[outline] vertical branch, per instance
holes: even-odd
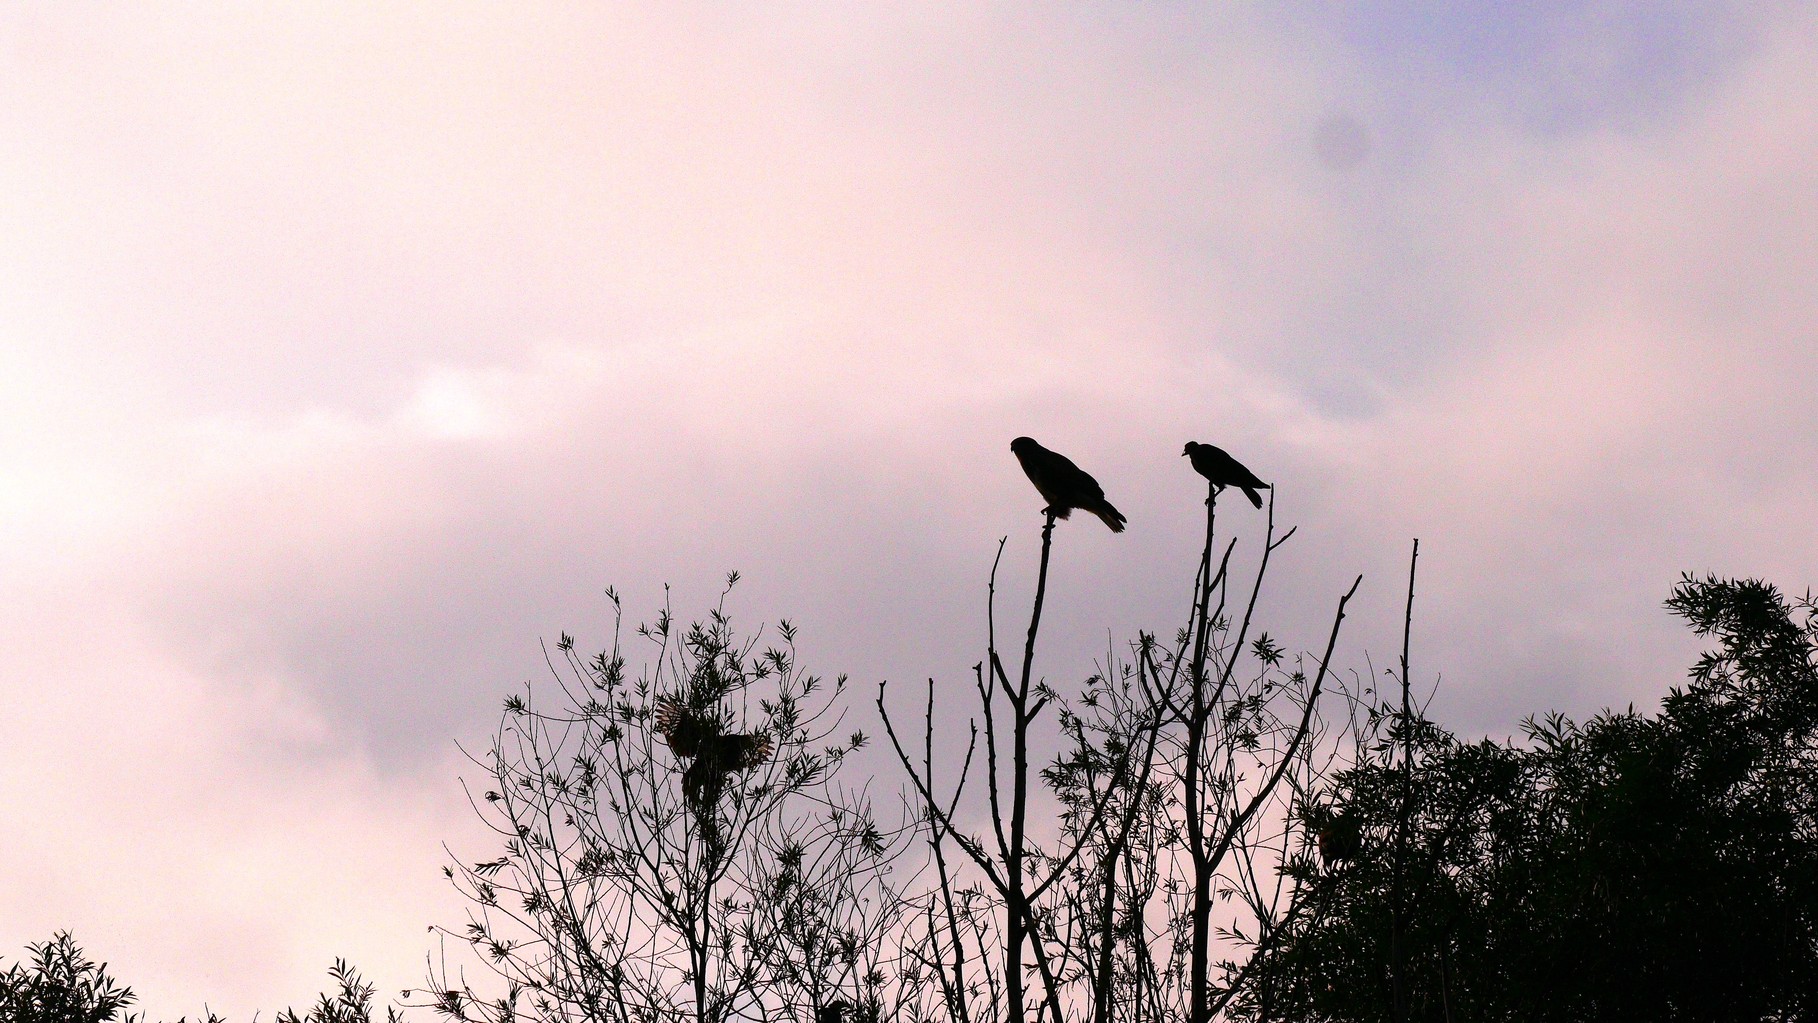
[[[987,616],[987,649],[988,673],[975,665],[975,676],[986,726],[986,793],[990,807],[990,817],[1000,856],[1007,862],[1009,851],[999,799],[999,775],[997,757],[997,730],[993,713],[993,702],[997,686],[1001,685],[1008,692],[1008,685],[996,642],[995,615],[995,581],[1008,537],[1001,537],[988,581]]]
[[[1414,597],[1415,577],[1418,556],[1419,540],[1415,537],[1412,546],[1406,606],[1404,616],[1404,632],[1400,664],[1402,676],[1402,713],[1405,719],[1410,713],[1409,690],[1409,658],[1412,606]]]
[[[1402,733],[1401,787],[1394,855],[1394,890],[1391,908],[1391,979],[1395,1019],[1400,1023],[1408,1018],[1409,1004],[1407,976],[1405,862],[1410,829],[1412,789],[1411,776],[1413,724],[1411,714],[1409,659],[1412,608],[1419,542],[1417,537],[1412,544],[1402,650],[1399,664],[1401,697],[1400,722]]]
[[[1045,588],[1049,565],[1053,531],[1057,519],[1052,511],[1046,513],[1042,536],[1042,541],[1038,579],[1026,641],[1018,694],[1020,698],[1026,699],[1031,679],[1034,649],[1045,598]]]
[[[1005,865],[1005,944],[1004,977],[1008,999],[1008,1021],[1025,1020],[1025,994],[1022,975],[1024,941],[1034,933],[1027,923],[1033,918],[1023,883],[1028,792],[1028,730],[1040,703],[1032,711],[1029,702],[1034,652],[1042,612],[1056,515],[1050,510],[1045,516],[1037,584],[1017,689],[1007,694],[1012,707],[1012,789],[1008,859]]]
[[[1194,652],[1191,664],[1196,686],[1203,675],[1209,632],[1209,607],[1211,584],[1211,556],[1213,548],[1216,508],[1216,501],[1221,489],[1215,484],[1208,483],[1208,490],[1205,540],[1196,581],[1195,607],[1190,617],[1190,623],[1196,621],[1194,636]]]
[[[1056,878],[1032,886],[1031,851],[1027,833],[1030,792],[1030,728],[1052,695],[1035,681],[1033,663],[1045,599],[1056,514],[1045,513],[1038,577],[1020,670],[1014,681],[1005,669],[995,636],[995,580],[998,561],[994,561],[987,607],[988,657],[974,668],[984,721],[985,784],[988,813],[996,846],[995,855],[954,829],[951,806],[943,810],[932,793],[932,778],[917,777],[879,701],[885,728],[931,820],[937,839],[950,836],[981,871],[1002,902],[1002,942],[1001,996],[991,1000],[1009,1019],[1024,1020],[1030,1004],[1025,965],[1031,952],[1044,994],[1033,1010],[1062,1023],[1062,976],[1055,971],[1035,907],[1047,885]],[[937,862],[947,903],[949,937],[954,941],[953,989],[962,1000],[971,990],[960,981],[961,946],[954,933],[955,915],[944,863]],[[999,769],[1000,740],[1008,739],[1008,779]],[[994,712],[994,701],[1001,692],[1010,711],[1007,717]],[[962,907],[959,915],[970,915],[970,909]],[[937,861],[942,857],[937,843],[935,850]],[[1063,869],[1072,860],[1062,856]],[[936,961],[944,978],[947,970]]]
[[[1207,856],[1206,812],[1201,803],[1205,751],[1203,739],[1212,708],[1208,700],[1206,664],[1210,629],[1210,562],[1213,546],[1218,485],[1208,483],[1206,534],[1200,563],[1197,607],[1194,613],[1194,646],[1187,679],[1191,690],[1191,708],[1186,725],[1185,757],[1183,791],[1189,853],[1193,872],[1190,908],[1191,946],[1189,972],[1189,1010],[1191,1023],[1205,1023],[1209,1015],[1210,940],[1212,901],[1212,874]]]
[[[952,949],[951,980],[944,985],[949,993],[947,999],[950,1011],[956,1011],[960,1023],[971,1023],[969,1006],[964,994],[967,989],[965,947],[960,932],[954,901],[953,884],[944,853],[945,823],[949,821],[963,791],[971,763],[972,752],[976,745],[976,728],[969,748],[946,816],[934,810],[928,813],[931,834],[929,840],[937,870],[939,902],[944,912]],[[933,741],[934,685],[932,677],[928,681],[923,750],[928,792],[933,790]],[[937,970],[943,967],[937,951],[935,962]],[[879,708],[881,712],[882,703],[880,686]]]
[[[1108,784],[1111,788],[1124,787],[1124,804],[1115,836],[1106,849],[1102,874],[1099,882],[1101,903],[1098,924],[1098,958],[1094,968],[1092,988],[1094,1023],[1110,1023],[1114,999],[1113,952],[1116,944],[1117,872],[1120,864],[1128,864],[1133,832],[1155,760],[1155,751],[1161,727],[1160,708],[1151,707],[1142,713],[1142,726],[1147,732],[1139,775],[1133,780],[1129,779],[1127,763]]]

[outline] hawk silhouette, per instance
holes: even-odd
[[[1071,511],[1076,508],[1095,514],[1114,532],[1123,532],[1127,518],[1105,500],[1102,488],[1093,477],[1080,469],[1068,458],[1045,448],[1029,437],[1019,437],[1011,442],[1011,447],[1027,476],[1048,504],[1046,511],[1059,519],[1067,519]]]
[[[691,708],[675,696],[662,696],[655,701],[654,724],[676,756],[692,761],[683,774],[683,798],[700,823],[703,833],[711,838],[718,835],[714,817],[726,780],[732,773],[752,770],[770,758],[774,748],[772,739],[766,732],[742,733],[727,731],[727,722],[716,713]]]
[[[1257,491],[1261,489],[1270,489],[1270,485],[1263,482],[1244,466],[1223,450],[1215,446],[1187,441],[1182,455],[1188,457],[1193,468],[1220,490],[1228,486],[1234,486],[1242,490],[1253,505],[1259,509],[1263,506],[1263,499]]]
[[[1317,847],[1322,858],[1329,864],[1357,859],[1362,847],[1362,834],[1358,823],[1355,819],[1345,815],[1335,815],[1323,826],[1319,828],[1316,834]]]

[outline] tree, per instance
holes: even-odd
[[[118,1018],[121,1011],[136,1000],[131,988],[119,986],[107,972],[106,964],[97,964],[87,959],[68,932],[58,932],[49,941],[28,945],[30,961],[19,961],[0,973],[0,1019],[14,1023],[108,1023]]]
[[[618,597],[609,589],[615,623],[611,647],[585,661],[564,634],[547,660],[550,682],[507,698],[502,723],[487,751],[472,758],[489,778],[474,807],[504,841],[500,856],[445,871],[473,905],[465,929],[443,932],[473,947],[502,990],[481,991],[443,960],[432,969],[429,1005],[453,1019],[619,1021],[815,1020],[839,1001],[875,1017],[888,997],[884,967],[897,899],[885,881],[896,847],[893,832],[880,827],[863,795],[838,788],[834,777],[847,756],[868,743],[861,731],[834,742],[843,676],[830,685],[797,666],[794,627],[780,622],[777,645],[760,647],[761,633],[739,635],[725,611],[726,593],[703,620],[679,629],[667,604],[635,633],[650,655],[638,676],[627,675]]]
[[[913,1017],[982,1020],[1211,1020],[1251,979],[1251,969],[1300,910],[1299,890],[1281,870],[1293,854],[1289,820],[1302,795],[1322,778],[1334,749],[1321,708],[1345,606],[1358,584],[1341,598],[1322,656],[1292,657],[1261,629],[1254,615],[1271,556],[1292,535],[1274,536],[1272,507],[1250,591],[1232,597],[1229,568],[1235,540],[1215,560],[1218,480],[1208,480],[1206,540],[1197,561],[1188,618],[1170,646],[1145,632],[1070,695],[1032,674],[1057,515],[1047,509],[1029,625],[1016,671],[1008,669],[997,640],[995,562],[989,587],[986,658],[973,668],[978,710],[963,763],[952,781],[935,778],[933,685],[931,681],[918,759],[894,726],[880,686],[878,706],[894,749],[913,786],[934,873],[932,889],[916,902],[903,977],[926,992]],[[1043,735],[1035,725],[1052,706],[1057,731]],[[1055,820],[1058,828],[1031,827],[1039,819]],[[1055,753],[1037,772],[1044,746]]]
[[[1321,801],[1358,821],[1362,840],[1356,861],[1299,868],[1318,912],[1300,922],[1265,967],[1278,1000],[1267,1012],[1254,1000],[1241,1005],[1250,1019],[1367,1020],[1394,1019],[1390,987],[1398,818],[1407,820],[1407,1019],[1505,1019],[1818,1020],[1818,626],[1811,597],[1791,603],[1769,584],[1687,576],[1666,606],[1718,644],[1666,698],[1658,715],[1608,711],[1580,724],[1556,714],[1528,722],[1526,743],[1463,742],[1429,721],[1382,706],[1374,718],[1378,740],[1356,767],[1339,775]],[[1415,753],[1407,796],[1393,751],[1405,742]]]

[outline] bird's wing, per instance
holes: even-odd
[[[1063,519],[1073,503],[1066,482],[1066,469],[1072,465],[1062,456],[1037,446],[1032,450],[1016,452],[1026,475],[1042,497]]]
[[[692,757],[697,755],[704,730],[699,722],[675,696],[662,696],[655,701],[653,723],[673,752],[682,757]]]
[[[1051,473],[1057,490],[1061,492],[1069,504],[1082,507],[1103,499],[1103,490],[1096,480],[1064,455],[1048,452],[1053,460]]]
[[[773,740],[767,732],[726,735],[729,744],[729,751],[732,755],[728,757],[729,766],[739,770],[749,770],[758,766],[769,759],[774,749]]]

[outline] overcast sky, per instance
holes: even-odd
[[[608,584],[642,614],[672,585],[678,614],[699,613],[731,568],[746,574],[731,607],[748,624],[793,617],[806,663],[824,674],[962,687],[982,652],[984,579],[1004,535],[1006,607],[1027,596],[1041,515],[1007,443],[1027,433],[1093,472],[1131,523],[1116,537],[1085,515],[1059,528],[1043,674],[1077,681],[1108,642],[1179,625],[1196,551],[1201,484],[1178,454],[1189,438],[1223,445],[1277,487],[1277,518],[1300,532],[1279,554],[1263,613],[1290,648],[1319,647],[1336,596],[1365,574],[1339,656],[1359,671],[1396,653],[1409,541],[1423,541],[1413,658],[1441,720],[1465,734],[1512,735],[1528,713],[1655,705],[1699,647],[1660,607],[1681,570],[1766,578],[1801,593],[1818,574],[1818,7],[1810,3],[1373,2],[1338,4],[1035,4],[547,5],[148,5],[17,3],[0,8],[0,718],[0,959],[65,927],[161,1014],[270,1009],[311,998],[333,956],[348,955],[389,992],[420,982],[429,923],[462,920],[439,876],[445,840],[468,860],[492,855],[460,797],[458,739],[482,744],[506,691],[541,672],[539,640],[567,629],[591,647],[606,637]],[[1253,551],[1262,516],[1224,504]]]

